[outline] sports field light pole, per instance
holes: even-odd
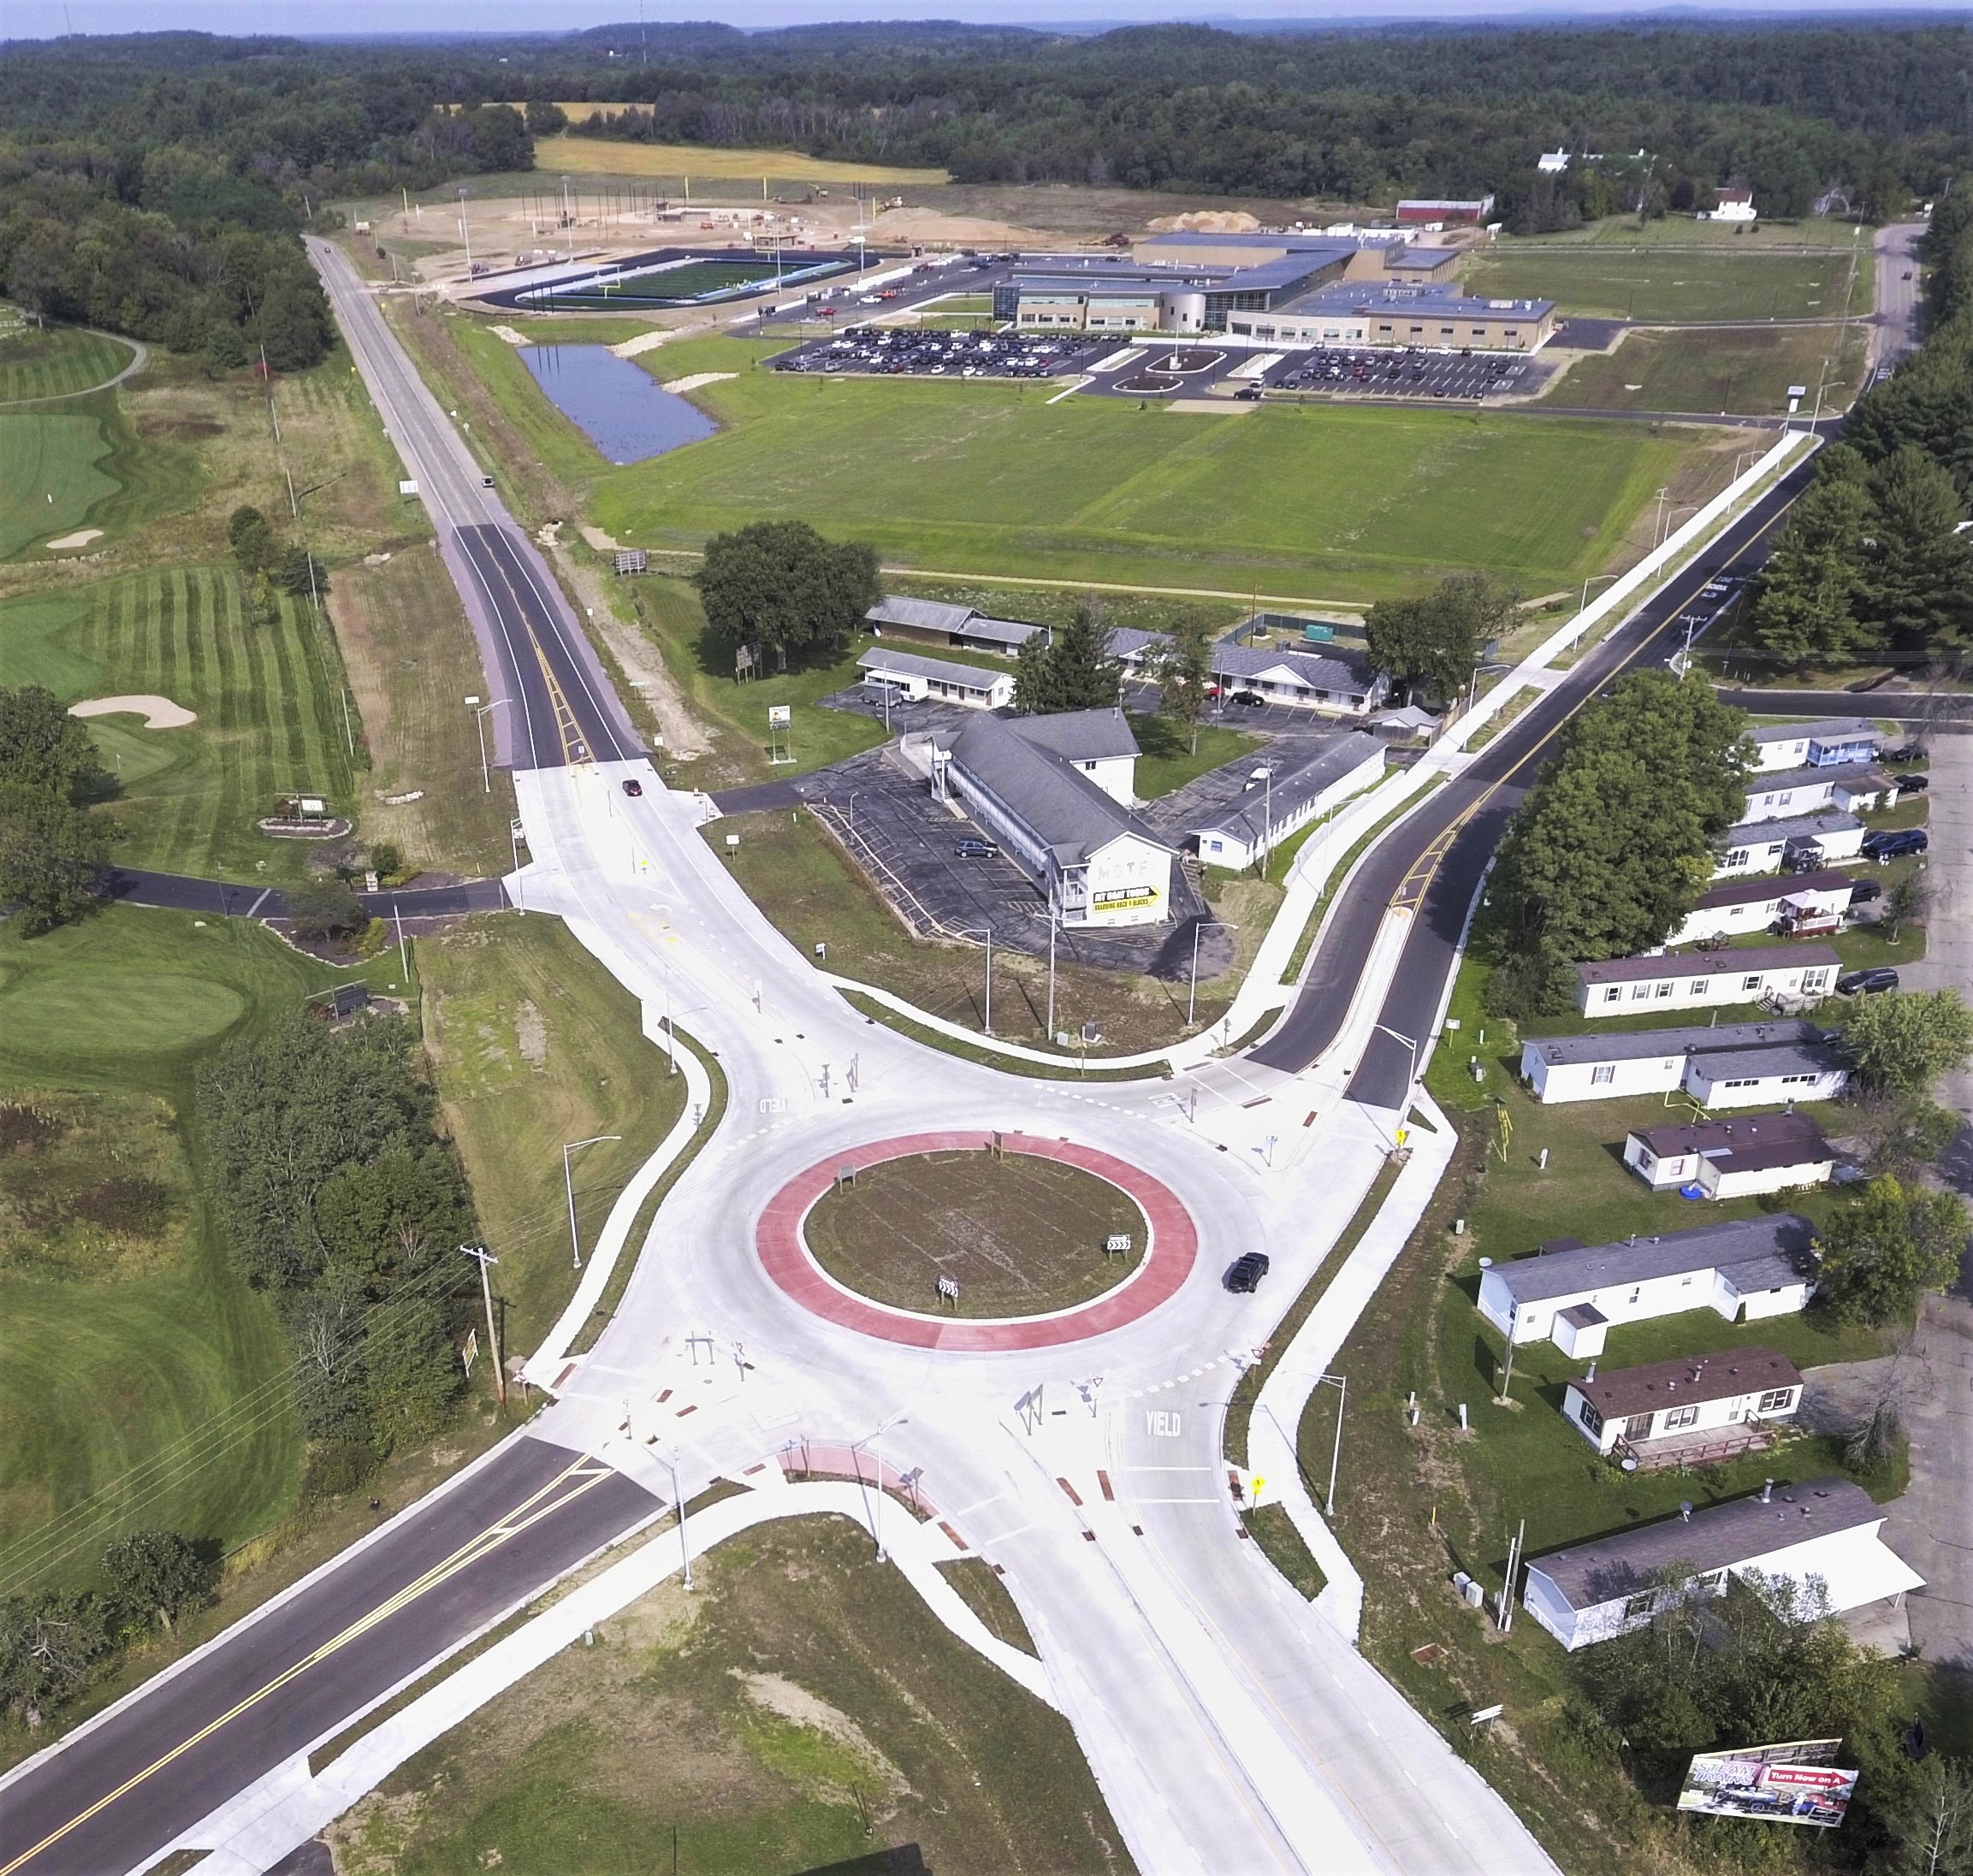
[[[992,1036],[992,928],[988,926],[977,928],[960,928],[958,936],[971,936],[976,931],[983,933],[986,940],[986,963],[984,1009],[982,1033]]]
[[[565,1173],[565,1184],[572,1240],[572,1268],[578,1271],[582,1269],[576,1207],[572,1190],[572,1175],[571,1170],[571,1156],[573,1151],[587,1145],[608,1141],[620,1140],[621,1136],[606,1135],[565,1144],[562,1148]]]
[[[1194,1020],[1200,937],[1206,928],[1238,930],[1240,926],[1229,921],[1202,920],[1195,926],[1192,956],[1190,988],[1188,997],[1187,1027],[1188,1030],[1194,1026]]]
[[[483,767],[483,792],[490,794],[490,771],[485,737],[485,719],[492,711],[508,704],[512,700],[501,699],[483,706],[475,696],[469,695],[465,701],[475,714]]]

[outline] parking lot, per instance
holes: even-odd
[[[1549,375],[1546,368],[1526,355],[1494,352],[1449,352],[1415,348],[1400,350],[1317,348],[1289,355],[1259,381],[1266,391],[1312,393],[1338,397],[1479,401],[1490,395],[1526,394]]]
[[[995,945],[1045,958],[1050,948],[1046,900],[1004,854],[968,857],[957,851],[961,841],[978,841],[981,831],[962,815],[933,798],[928,784],[886,749],[867,752],[806,779],[802,794],[841,840],[879,890],[921,937],[972,936],[977,942],[990,926]],[[1060,960],[1097,968],[1139,972],[1176,981],[1189,973],[1194,925],[1207,911],[1182,871],[1175,867],[1173,899],[1178,916],[1164,925],[1100,931],[1062,926],[1056,948]],[[1231,967],[1235,941],[1227,931],[1213,926],[1200,938],[1200,973],[1202,982]]]
[[[1099,343],[1075,335],[951,331],[858,325],[773,358],[770,368],[780,371],[934,376],[963,378],[1045,379],[1078,370],[1114,346],[1114,341]]]

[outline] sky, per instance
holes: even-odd
[[[45,37],[71,30],[91,34],[179,29],[240,34],[271,31],[305,34],[470,30],[501,33],[566,30],[635,17],[635,0],[284,0],[274,8],[263,0],[0,0],[0,38]],[[1239,0],[1208,9],[1189,0],[708,0],[696,7],[672,0],[648,0],[649,21],[716,19],[750,28],[828,21],[928,18],[1039,26],[1064,21],[1241,19],[1452,18],[1513,14],[1524,18],[1657,10],[1632,0]],[[1721,0],[1724,12],[1841,15],[1869,9],[1846,0]],[[1897,10],[1965,14],[1965,0],[1909,0]]]

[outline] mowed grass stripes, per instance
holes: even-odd
[[[76,590],[0,606],[0,683],[45,682],[67,702],[93,696],[157,694],[198,713],[198,724],[177,730],[147,731],[133,715],[92,720],[107,765],[120,774],[123,795],[110,809],[125,830],[116,855],[122,864],[246,880],[298,879],[306,869],[306,845],[267,838],[255,826],[279,796],[301,791],[321,794],[341,812],[353,812],[353,773],[336,677],[307,601],[284,599],[273,622],[256,622],[231,568],[196,567],[152,571]]]
[[[0,404],[68,396],[101,386],[124,369],[134,355],[131,346],[110,337],[72,328],[39,329],[26,327],[0,339]]]

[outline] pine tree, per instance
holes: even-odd
[[[1752,613],[1751,636],[1761,648],[1803,672],[1812,664],[1852,662],[1881,642],[1876,628],[1858,615],[1867,584],[1864,545],[1875,520],[1869,494],[1852,480],[1840,476],[1818,480],[1797,500],[1764,570]]]

